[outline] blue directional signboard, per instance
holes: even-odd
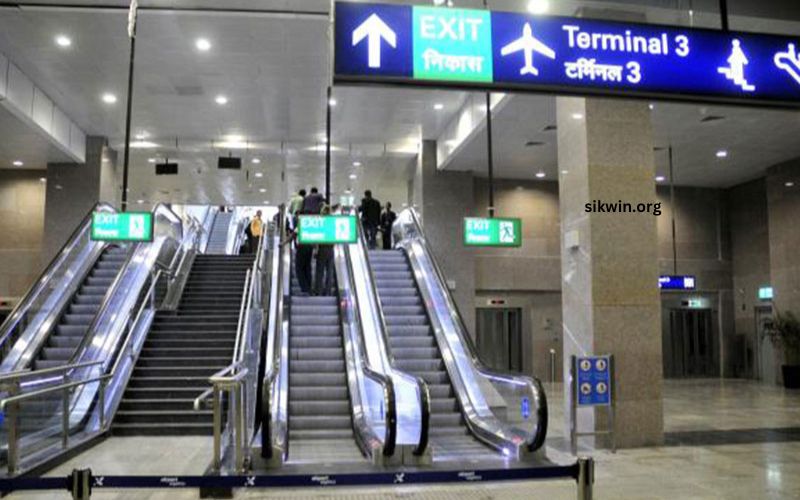
[[[659,277],[659,288],[667,290],[696,290],[696,277],[692,275],[663,275]]]
[[[576,393],[577,402],[579,406],[609,406],[611,403],[611,391],[610,356],[587,356],[574,358],[576,361],[575,373],[577,378]]]
[[[397,83],[586,94],[590,93],[763,103],[794,106],[800,105],[800,38],[688,28],[466,9],[420,6],[338,2],[335,9],[335,82],[340,83]]]

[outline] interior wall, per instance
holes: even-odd
[[[770,168],[766,180],[766,190],[769,231],[768,237],[769,245],[771,282],[774,292],[774,302],[776,309],[780,312],[789,310],[800,316],[800,257],[800,225],[798,225],[798,216],[800,209],[800,159]],[[786,187],[787,182],[795,183]]]
[[[42,271],[42,244],[44,228],[45,184],[39,180],[45,175],[43,171],[1,169],[0,174],[0,236],[0,297],[20,297],[26,292]]]

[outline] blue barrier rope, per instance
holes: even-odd
[[[224,489],[245,488],[368,486],[412,484],[523,480],[570,479],[578,480],[578,463],[569,465],[503,469],[395,472],[295,475],[179,476],[112,476],[94,475],[88,470],[90,489],[108,488],[123,489],[174,488],[220,488]],[[74,474],[67,477],[49,477],[33,478],[27,477],[0,479],[0,492],[40,490],[61,490],[72,491]]]

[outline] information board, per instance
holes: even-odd
[[[329,216],[313,215],[300,215],[299,218],[297,240],[299,244],[331,244],[354,243],[357,241],[357,221],[355,215],[333,215]]]
[[[153,241],[154,225],[153,213],[148,212],[124,212],[120,213],[96,212],[92,214],[91,233],[91,241],[115,241],[148,242]]]
[[[464,218],[464,244],[468,246],[511,247],[519,247],[522,243],[522,233],[521,220],[514,218]]]
[[[610,356],[587,356],[585,357],[576,357],[576,364],[575,371],[577,378],[576,390],[577,392],[576,397],[578,406],[609,406],[611,403],[611,391]]]
[[[669,290],[694,290],[696,287],[696,277],[692,275],[663,275],[659,277],[659,288]]]
[[[374,82],[540,91],[557,93],[633,95],[701,100],[770,103],[793,106],[800,105],[800,38],[702,29],[481,10],[422,6],[337,2],[335,9],[335,82],[340,83]]]

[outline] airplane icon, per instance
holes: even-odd
[[[533,75],[538,76],[539,72],[537,68],[533,65],[533,53],[535,52],[554,60],[556,55],[553,50],[535,37],[534,37],[530,23],[526,23],[523,29],[523,33],[522,37],[512,42],[501,49],[501,56],[506,56],[520,51],[524,51],[525,61],[525,65],[520,71],[520,75]]]

